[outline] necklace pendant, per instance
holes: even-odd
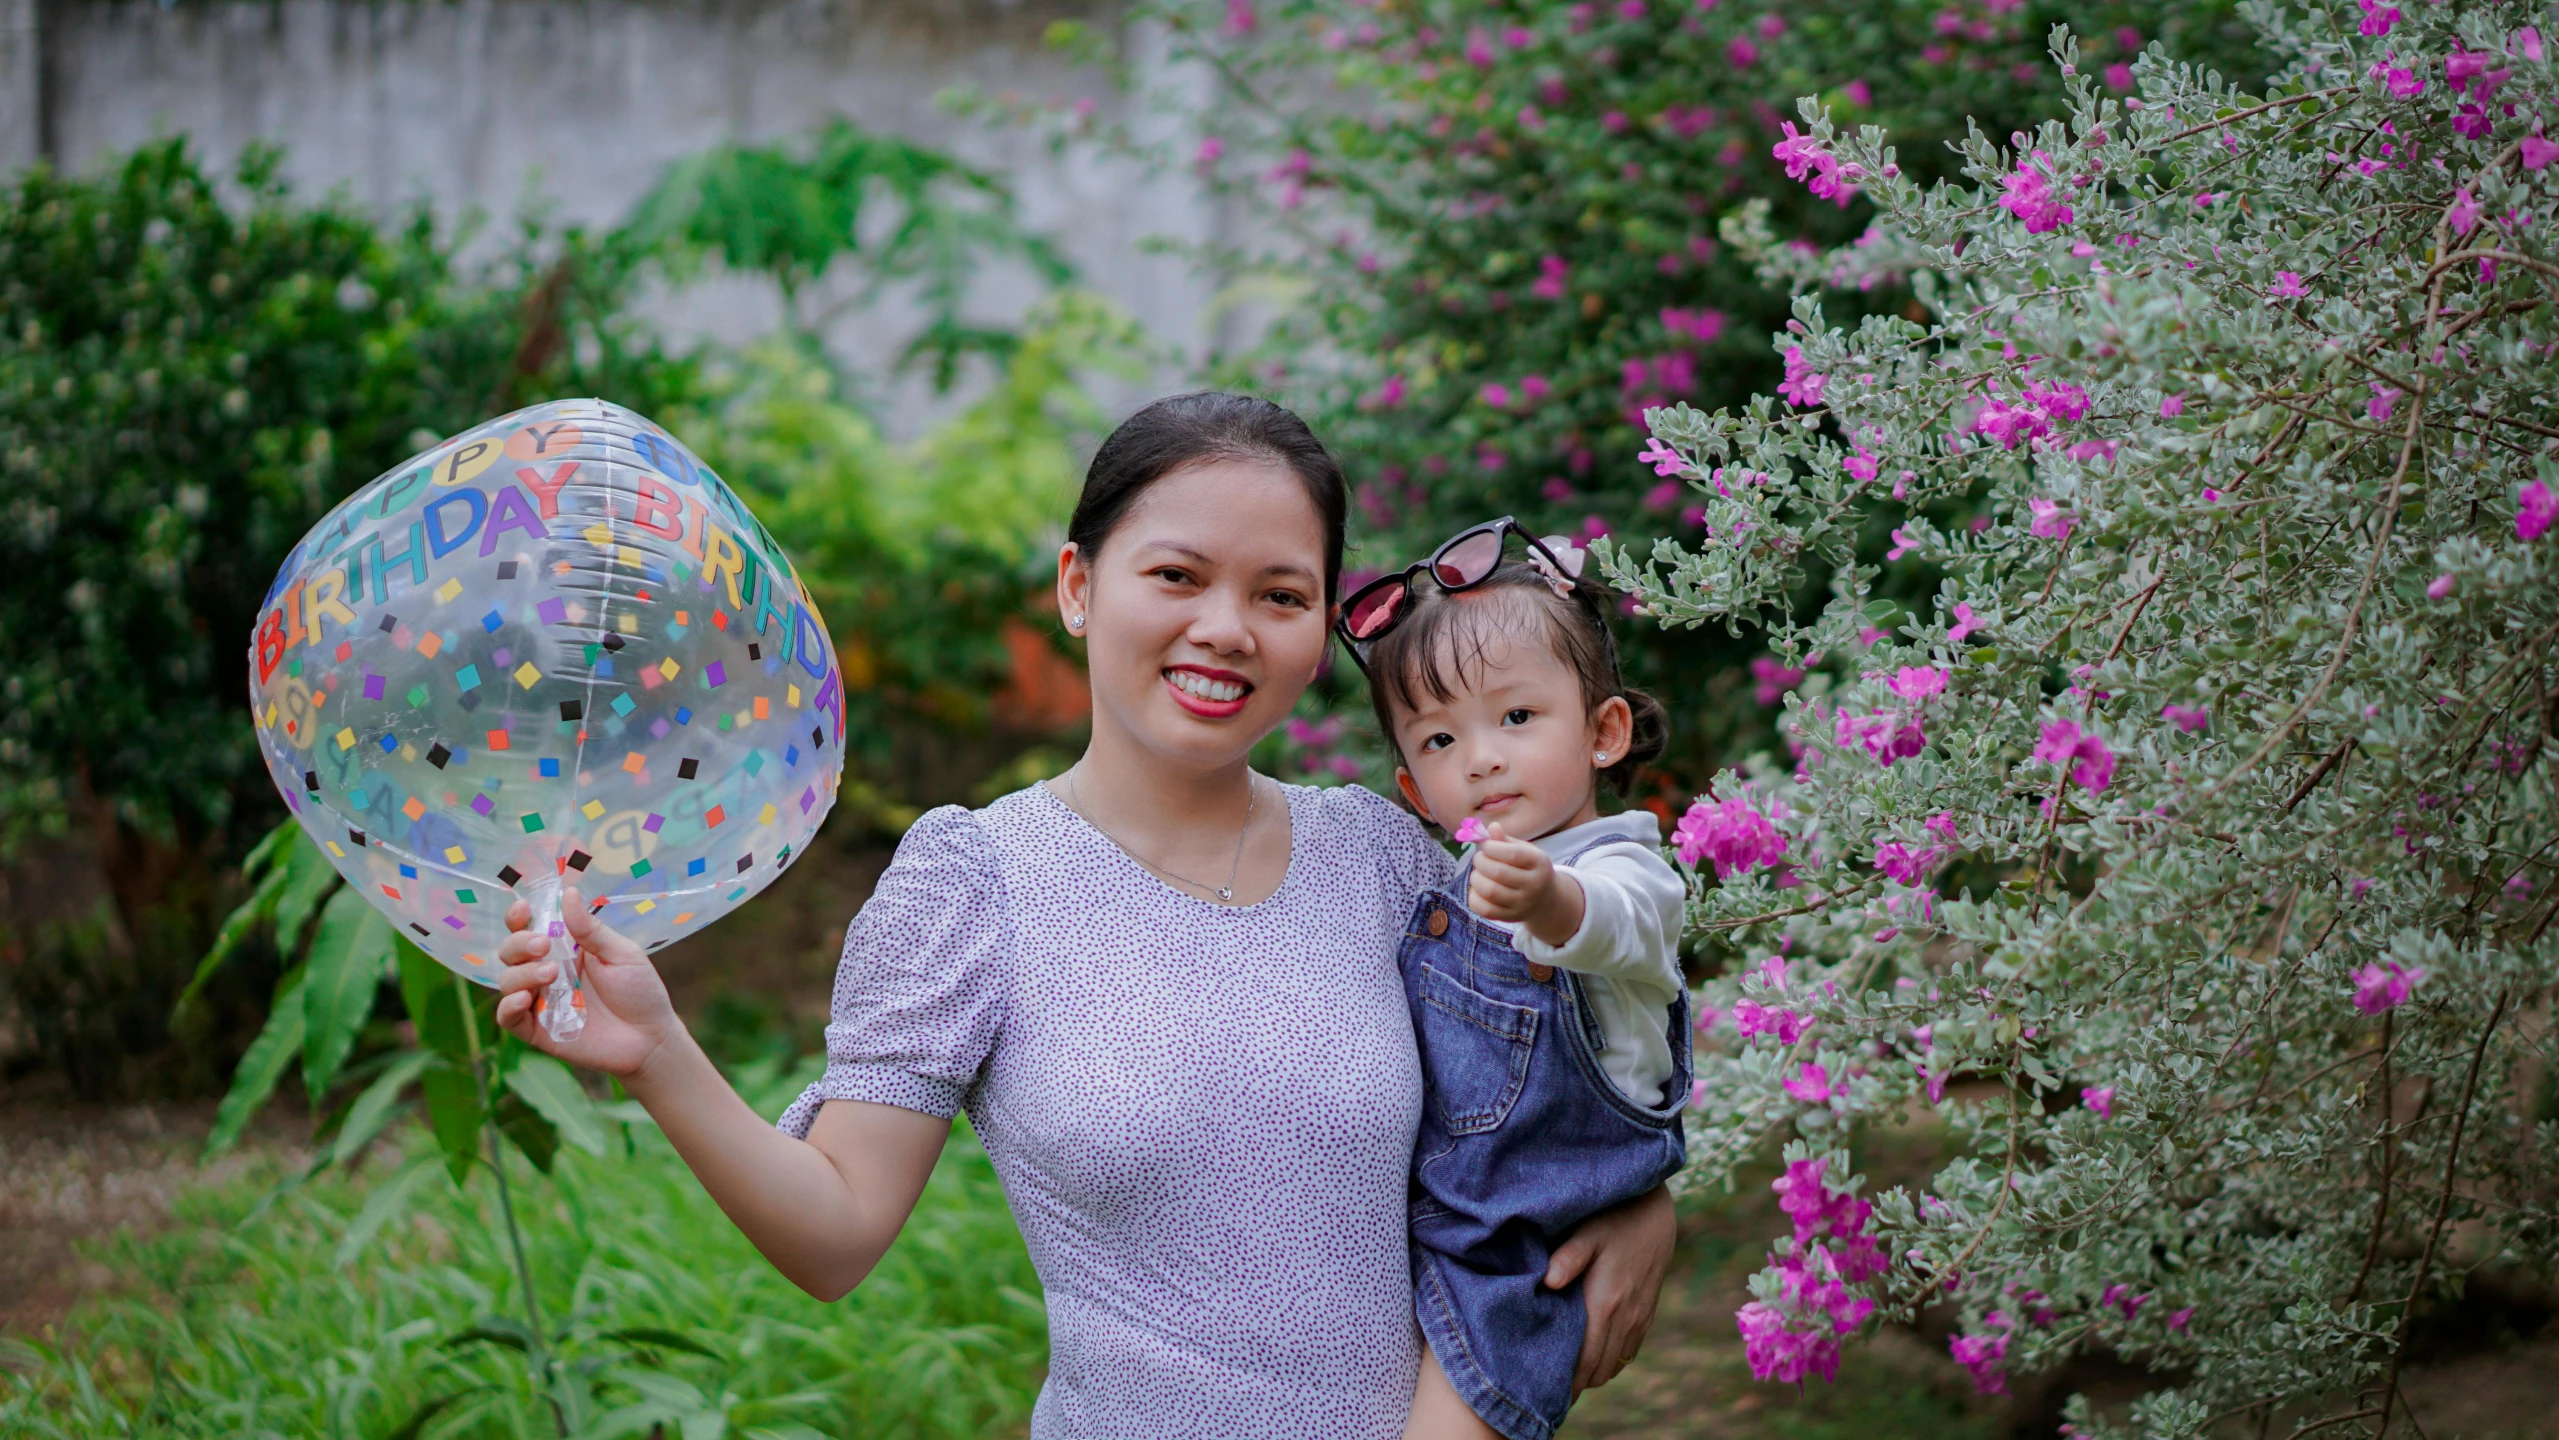
[[[1231,901],[1233,893],[1231,887],[1217,887],[1214,892],[1222,903]]]

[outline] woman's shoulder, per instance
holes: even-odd
[[[1361,856],[1373,862],[1399,886],[1434,886],[1453,863],[1446,850],[1411,812],[1363,786],[1348,784],[1337,786],[1289,788],[1307,799],[1294,807],[1297,814],[1314,813],[1330,849],[1336,853]]]

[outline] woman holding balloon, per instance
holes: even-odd
[[[1034,1436],[1394,1436],[1401,1433],[1418,1363],[1406,1238],[1406,1180],[1422,1089],[1393,956],[1412,896],[1444,878],[1451,861],[1410,817],[1363,789],[1288,787],[1249,770],[1247,752],[1288,715],[1323,658],[1340,569],[1345,496],[1340,468],[1294,415],[1261,401],[1204,393],[1157,402],[1123,424],[1097,452],[1059,558],[1057,597],[1070,632],[1087,641],[1094,715],[1090,747],[1067,774],[974,811],[949,806],[918,821],[849,932],[836,986],[826,1075],[772,1128],[750,1111],[686,1032],[644,950],[570,889],[560,908],[583,975],[583,1029],[569,1039],[546,1034],[536,1000],[563,977],[550,940],[519,901],[499,953],[500,1023],[533,1046],[622,1078],[732,1220],[792,1281],[826,1298],[854,1289],[896,1237],[940,1155],[953,1113],[966,1109],[998,1170],[1047,1292],[1054,1358],[1031,1427]],[[1548,1283],[1583,1277],[1590,1315],[1578,1380],[1601,1383],[1630,1358],[1649,1321],[1671,1244],[1670,1204],[1660,1192],[1591,1222],[1557,1256]]]

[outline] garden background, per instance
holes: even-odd
[[[2046,31],[2068,22],[2102,91],[2129,95],[2144,46],[2255,85],[2277,67],[2253,20],[2223,5],[1573,4],[1152,3],[1123,7],[13,4],[5,6],[11,177],[0,227],[0,1040],[1,1420],[37,1433],[804,1433],[1018,1433],[1043,1353],[1037,1290],[985,1163],[964,1135],[883,1273],[839,1306],[798,1297],[747,1250],[628,1107],[490,1048],[498,1099],[440,1096],[431,1074],[483,1065],[474,1030],[264,839],[282,814],[249,754],[240,659],[251,610],[284,550],[332,501],[430,440],[518,403],[596,393],[668,423],[738,488],[807,574],[844,657],[859,757],[819,852],[716,932],[661,955],[682,1005],[751,1094],[778,1106],[814,1051],[838,934],[919,806],[992,798],[1074,754],[1081,680],[1041,601],[1043,564],[1092,443],[1137,398],[1206,381],[1261,390],[1305,410],[1359,482],[1356,568],[1373,570],[1494,512],[1590,538],[1699,533],[1703,496],[1639,461],[1651,407],[1736,405],[1798,378],[1768,341],[1797,312],[1752,234],[1815,250],[1855,240],[1871,206],[1808,192],[1773,148],[1800,94],[1889,132],[1914,180],[1957,179],[1967,118],[2000,135],[2064,103]],[[1838,1387],[1754,1384],[1731,1318],[1778,1213],[1771,1144],[1721,1193],[1686,1199],[1680,1267],[1646,1357],[1574,1420],[1577,1434],[2053,1434],[2074,1390],[2113,1407],[2165,1380],[2101,1343],[1987,1398],[1944,1358],[1959,1316],[1923,1308],[1850,1355]],[[2414,1333],[2406,1396],[2434,1434],[2535,1434],[2554,1366],[2551,1277],[2490,1267]],[[1638,797],[1672,820],[1727,767],[1778,747],[1783,700],[1808,669],[1751,632],[1634,628],[1627,654],[1678,718],[1677,744]],[[1263,760],[1315,784],[1380,777],[1350,675],[1337,670]],[[1957,1141],[1926,1117],[1861,1137],[1855,1158],[1877,1186],[1925,1181]],[[358,982],[331,1043],[271,1037],[295,976],[330,959]],[[1923,315],[1908,282],[1885,276],[1826,295],[1833,319]],[[1872,511],[1852,540],[1869,561],[1904,547],[1896,512]],[[1882,620],[1935,588],[1916,565],[1884,578]],[[1736,958],[1701,942],[1701,979]]]

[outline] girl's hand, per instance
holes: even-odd
[[[627,1079],[643,1071],[670,1039],[684,1033],[662,980],[640,946],[598,921],[585,905],[581,891],[571,886],[562,895],[562,916],[568,939],[578,946],[578,963],[586,995],[584,1030],[572,1040],[555,1042],[544,1030],[534,1007],[538,995],[558,974],[558,964],[548,957],[552,938],[531,930],[531,908],[521,899],[509,907],[504,920],[511,933],[498,950],[502,964],[496,1017],[501,1028],[537,1049],[578,1065]]]
[[[1562,945],[1579,931],[1585,904],[1579,885],[1559,875],[1550,858],[1535,843],[1507,838],[1501,825],[1496,822],[1476,851],[1469,887],[1468,908],[1484,918],[1524,924],[1538,939],[1550,945]]]
[[[1641,1197],[1587,1220],[1552,1256],[1543,1284],[1558,1290],[1582,1278],[1587,1317],[1585,1334],[1573,1382],[1575,1393],[1607,1383],[1635,1356],[1650,1326],[1677,1237],[1676,1215],[1666,1187],[1658,1186]]]

